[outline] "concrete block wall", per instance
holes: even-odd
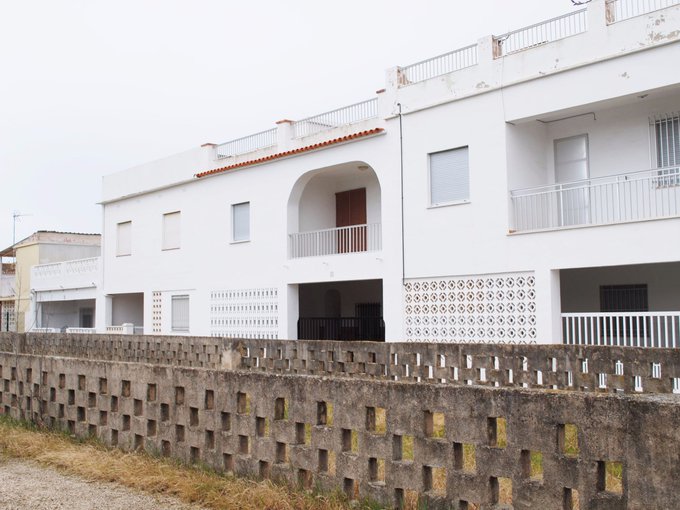
[[[677,480],[680,476],[680,397],[673,395],[633,395],[537,391],[514,388],[497,388],[293,374],[253,373],[9,353],[0,353],[0,412],[65,429],[79,435],[95,434],[107,443],[125,449],[139,448],[241,474],[275,478],[308,487],[341,488],[351,497],[369,497],[386,505],[395,505],[416,493],[432,508],[521,509],[549,509],[572,508],[576,497],[582,509],[680,508]],[[564,451],[566,429],[575,430],[578,440],[576,451]],[[617,466],[621,473],[620,486],[607,481],[608,466]],[[534,473],[532,458],[542,456],[542,473]]]

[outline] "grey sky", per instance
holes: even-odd
[[[502,33],[573,10],[571,0],[491,0],[463,1],[347,0],[336,2],[305,0],[236,2],[212,0],[39,0],[0,0],[0,249],[12,241],[12,210],[30,214],[17,223],[17,240],[38,229],[99,232],[101,228],[99,201],[101,176],[209,142],[220,142],[270,128],[281,118],[301,118],[369,98],[384,85],[384,70],[395,65],[406,65],[474,42],[485,35]]]

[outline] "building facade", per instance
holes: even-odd
[[[264,338],[375,339],[446,342],[548,342],[676,345],[680,337],[680,75],[671,63],[680,61],[680,6],[677,1],[594,0],[584,9],[500,36],[488,36],[467,47],[415,64],[386,71],[386,88],[367,101],[298,121],[280,120],[275,128],[223,144],[211,144],[103,178],[103,279],[96,310],[99,329],[131,324],[148,334],[184,334]]]

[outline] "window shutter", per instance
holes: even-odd
[[[180,295],[178,296],[172,296],[172,322],[171,327],[173,331],[189,331],[189,295]]]
[[[181,212],[174,212],[172,213],[164,214],[163,219],[163,249],[173,249],[180,248],[181,232]]]
[[[233,241],[244,241],[250,239],[249,202],[239,204],[235,204],[232,206],[233,226]]]
[[[662,118],[656,120],[655,124],[657,157],[657,166],[660,168],[676,166],[680,164],[680,114],[674,114],[674,115]]]
[[[132,222],[127,222],[117,223],[117,238],[116,255],[118,256],[131,255],[131,226]]]
[[[430,154],[430,173],[431,205],[436,205],[469,200],[469,173],[468,146],[456,149]]]

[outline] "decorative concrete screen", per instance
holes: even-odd
[[[159,291],[154,291],[152,294],[152,332],[155,334],[160,334],[162,331],[162,293]]]
[[[404,285],[405,297],[405,332],[407,340],[413,342],[483,342],[534,343],[536,338],[536,303],[535,280],[533,272],[454,277],[434,279],[430,278],[407,280]]]
[[[210,298],[210,313],[211,337],[229,337],[274,339],[278,337],[278,289],[273,288],[220,290],[212,291]]]

